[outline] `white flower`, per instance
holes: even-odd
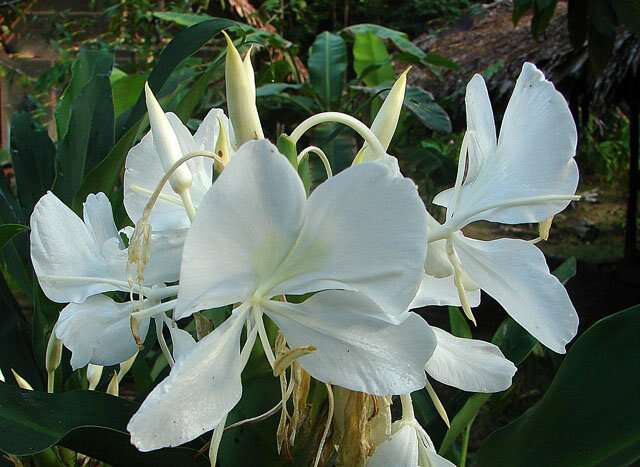
[[[578,170],[573,158],[576,147],[576,128],[566,102],[562,96],[534,65],[525,62],[504,116],[499,138],[496,134],[492,111],[484,80],[477,74],[469,83],[466,95],[468,127],[461,155],[456,186],[437,195],[433,202],[447,207],[446,221],[442,226],[435,225],[429,232],[429,257],[426,264],[426,273],[434,277],[449,277],[448,282],[441,282],[440,295],[446,297],[455,285],[459,298],[448,303],[462,305],[469,317],[478,295],[468,296],[468,290],[482,289],[499,302],[512,317],[544,345],[557,352],[564,353],[566,344],[577,334],[578,318],[565,289],[549,271],[542,253],[530,242],[513,239],[479,241],[464,236],[461,229],[470,223],[479,220],[506,223],[543,222],[566,207],[574,197],[578,179]],[[426,290],[418,302],[424,303],[428,294]]]
[[[124,186],[124,204],[128,215],[134,223],[138,222],[151,195],[168,168],[163,164],[161,155],[158,151],[154,142],[153,132],[151,130],[128,153],[125,165]],[[233,145],[234,139],[231,126],[222,109],[212,109],[202,121],[195,134],[191,133],[174,113],[166,113],[165,115],[180,149],[176,160],[192,152],[204,150],[214,152],[220,133],[221,125]],[[190,222],[183,201],[168,182],[164,187],[159,198],[150,215],[150,222],[154,231],[172,229],[189,228]],[[192,203],[196,209],[212,184],[213,170],[213,159],[195,156],[180,167],[190,173],[192,179],[189,191]]]
[[[84,222],[50,191],[38,201],[31,217],[31,258],[40,286],[47,297],[58,303],[72,302],[63,309],[55,334],[73,353],[71,362],[74,369],[88,364],[113,365],[126,360],[137,350],[130,329],[129,316],[134,304],[114,302],[111,298],[98,294],[111,291],[130,291],[127,270],[127,251],[115,225],[109,201],[103,193],[88,196],[83,209]],[[172,282],[178,279],[181,254],[186,230],[164,232],[152,235],[152,258],[144,281],[143,294],[160,298],[171,294],[170,288],[152,290],[151,286],[161,286],[166,282]],[[145,336],[149,319],[141,321],[140,334]]]
[[[377,395],[411,392],[425,385],[424,367],[435,346],[434,335],[424,320],[406,310],[421,280],[426,244],[426,224],[424,207],[412,182],[392,176],[379,164],[363,164],[349,169],[319,186],[307,200],[299,175],[271,143],[262,140],[244,143],[203,200],[185,244],[175,316],[176,320],[202,309],[240,303],[227,321],[199,342],[187,355],[177,360],[169,376],[153,390],[129,424],[133,444],[145,451],[184,443],[219,425],[241,397],[241,374],[257,333],[272,365],[274,359],[261,318],[264,312],[277,324],[291,348],[311,346],[315,351],[298,359],[301,366],[318,380]],[[298,295],[317,292],[303,303],[295,304],[277,300],[284,294]],[[245,322],[250,329],[244,349],[240,350],[240,335]]]
[[[414,417],[412,408],[407,406],[411,404],[409,396],[401,396],[403,400],[403,415],[401,419],[393,423],[391,427],[391,435],[376,447],[371,457],[367,460],[366,467],[456,467],[453,463],[438,455],[430,438]]]

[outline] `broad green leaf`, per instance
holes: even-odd
[[[169,21],[182,26],[192,26],[200,23],[206,21],[214,19],[214,18],[208,15],[204,14],[200,15],[183,13],[175,12],[164,12],[156,11],[151,14],[155,17],[162,20]]]
[[[467,338],[472,338],[472,333],[467,320],[461,312],[459,308],[454,306],[449,306],[448,309],[450,328],[452,334],[458,337]]]
[[[343,30],[355,35],[369,32],[381,39],[390,40],[399,50],[413,59],[424,64],[429,64],[454,69],[460,68],[456,63],[446,58],[436,54],[425,52],[413,43],[409,38],[406,33],[375,24],[364,23],[350,26]]]
[[[258,87],[256,90],[256,97],[267,97],[271,96],[278,95],[288,90],[299,90],[302,86],[298,84],[288,83],[270,83]]]
[[[71,109],[74,102],[79,97],[82,90],[95,76],[109,76],[113,65],[113,58],[111,53],[105,50],[87,49],[81,49],[77,59],[73,63],[71,80],[64,92],[56,109],[55,116],[57,129],[58,141],[62,141],[67,133],[71,116]]]
[[[354,69],[360,78],[369,86],[375,86],[393,81],[395,74],[391,62],[391,57],[387,51],[383,41],[371,32],[356,34],[353,48],[354,64]]]
[[[640,425],[637,421],[640,416],[640,348],[637,344],[640,331],[640,306],[636,306],[600,320],[578,339],[564,359],[554,379],[541,400],[516,420],[491,434],[483,443],[476,456],[478,466],[483,467],[556,465],[566,467],[629,465],[640,459]]]
[[[340,99],[343,89],[347,65],[347,55],[346,46],[344,40],[338,35],[325,31],[317,36],[309,51],[308,67],[309,69],[309,77],[311,85],[327,110]]]
[[[19,233],[24,231],[28,229],[28,227],[24,225],[20,224],[2,224],[0,227],[0,249],[10,240]]]
[[[3,266],[3,272],[9,276],[9,280],[12,285],[17,285],[24,294],[31,298],[33,290],[33,276],[29,251],[29,239],[27,235],[17,235],[6,243],[1,249]],[[24,224],[28,223],[28,219],[11,190],[5,177],[0,175],[0,223],[5,224]]]
[[[18,112],[12,117],[11,134],[11,155],[16,181],[17,194],[21,205],[24,209],[26,216],[30,214],[39,198],[47,192],[52,187],[55,175],[55,147],[48,135],[46,129],[37,124],[28,112]]]
[[[115,117],[117,118],[132,107],[136,103],[144,88],[144,84],[146,80],[146,76],[140,75],[127,75],[119,79],[112,84],[113,101]]]
[[[419,87],[413,86],[409,86],[406,91],[405,95],[404,106],[416,116],[424,126],[433,130],[447,133],[451,132],[452,128],[450,118],[444,109],[436,103],[431,94]]]
[[[107,76],[96,76],[85,86],[71,105],[68,131],[59,144],[57,156],[57,174],[54,184],[53,190],[61,200],[70,205],[87,174],[103,160],[113,146],[114,140],[114,113],[110,82]]]
[[[41,374],[35,361],[30,342],[29,325],[23,315],[21,310],[3,276],[0,273],[0,368],[8,382],[13,368],[35,388],[42,388]],[[0,396],[0,411],[2,407],[3,400]],[[0,442],[4,435],[4,426],[2,427],[3,434],[0,438]]]
[[[493,394],[481,393],[475,393],[469,397],[461,409],[456,414],[451,423],[451,425],[444,437],[438,451],[442,455],[447,454],[453,446],[455,441],[463,432],[468,424],[473,421],[481,409],[489,400]]]
[[[512,20],[515,26],[521,18],[533,5],[534,0],[514,0],[513,5]]]
[[[95,391],[74,391],[50,394],[37,391],[25,391],[9,384],[0,384],[0,422],[3,432],[0,438],[0,451],[19,456],[31,455],[42,451],[53,445],[58,444],[112,465],[161,466],[202,466],[209,465],[208,458],[193,449],[185,447],[165,449],[144,453],[138,451],[130,442],[129,435],[126,430],[126,425],[138,407],[136,403]]]
[[[205,71],[190,87],[188,91],[177,106],[175,112],[181,120],[186,121],[191,117],[196,110],[208,88],[209,84],[213,82],[216,75],[221,72],[223,60],[226,58],[226,51],[220,54],[210,63]]]

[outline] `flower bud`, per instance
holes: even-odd
[[[243,61],[233,43],[227,34],[223,31],[227,44],[227,51],[225,67],[226,94],[229,117],[231,121],[238,146],[252,139],[262,139],[264,136],[257,110],[255,99],[255,87],[252,67],[249,53]]]
[[[62,341],[57,338],[55,334],[55,327],[51,333],[47,344],[46,353],[45,365],[48,377],[47,385],[49,394],[53,392],[54,386],[55,371],[60,366],[62,355]]]
[[[11,371],[15,379],[18,386],[22,389],[29,390],[33,390],[33,388],[27,380],[25,379],[20,375],[12,368]]]
[[[86,374],[89,385],[88,390],[95,390],[100,381],[103,370],[103,366],[91,364],[88,364]]]
[[[106,393],[114,396],[118,396],[119,394],[119,383],[118,376],[117,372],[114,371],[111,379],[109,383],[107,388]]]
[[[146,102],[154,145],[154,147],[158,155],[164,171],[167,172],[172,166],[176,162],[183,156],[177,137],[166,115],[149,87],[148,83],[145,83],[145,90]],[[192,182],[192,175],[187,165],[183,164],[172,173],[169,181],[172,188],[177,194],[181,194],[190,189]]]
[[[220,160],[214,160],[214,167],[217,172],[220,173],[228,163],[230,159],[231,151],[231,147],[229,139],[229,135],[227,134],[226,127],[223,123],[222,119],[218,118],[219,131],[214,150],[215,154],[219,157]]]
[[[370,128],[373,134],[377,137],[384,148],[388,149],[396,128],[402,108],[406,86],[406,77],[411,68],[409,66],[400,76],[396,81],[389,92],[375,118],[373,123]],[[382,158],[384,155],[379,155],[372,152],[365,143],[356,156],[354,163],[358,163]]]

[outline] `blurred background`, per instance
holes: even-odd
[[[112,54],[114,67],[109,72],[115,122],[113,141],[119,141],[135,113],[140,91],[164,48],[180,32],[212,17],[229,18],[245,24],[233,37],[252,44],[259,112],[268,137],[273,140],[313,113],[332,109],[350,113],[370,124],[388,88],[401,71],[412,65],[403,115],[389,152],[398,157],[404,173],[415,180],[426,202],[454,182],[460,145],[465,127],[464,88],[475,72],[484,75],[499,123],[523,62],[533,61],[566,97],[579,130],[578,156],[581,178],[578,192],[584,198],[556,217],[548,241],[540,244],[553,268],[574,257],[577,275],[566,284],[581,320],[581,332],[601,318],[640,302],[638,263],[638,119],[640,108],[640,2],[629,0],[499,0],[491,2],[466,0],[350,1],[319,0],[109,1],[40,1],[0,0],[0,159],[7,189],[15,193],[15,170],[38,177],[38,167],[15,167],[16,157],[31,143],[22,136],[25,126],[55,142],[61,134],[56,109],[72,76],[83,72],[82,65],[96,66],[96,60],[82,59],[82,54]],[[224,106],[223,40],[216,36],[176,66],[158,93],[165,108],[176,112],[193,129],[210,107]],[[540,398],[560,362],[537,346],[538,358],[528,359],[517,374],[515,396],[503,404],[499,416],[479,422],[470,443],[518,415]],[[337,172],[349,164],[361,143],[349,130],[325,124],[309,135],[309,142],[324,148]],[[32,300],[17,268],[18,238],[2,249],[6,281],[29,319]],[[482,239],[505,237],[536,238],[537,226],[512,226],[478,223],[468,227],[471,236]],[[477,313],[480,324],[475,335],[488,340],[506,315],[486,294]],[[431,324],[448,323],[448,314],[429,314]],[[0,204],[4,224],[11,216],[11,204]],[[123,211],[117,214],[121,227],[130,222]],[[321,180],[321,169],[311,166],[311,176]],[[436,206],[427,205],[436,216],[442,215]]]

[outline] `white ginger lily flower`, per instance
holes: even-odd
[[[229,120],[221,109],[211,109],[201,123],[194,136],[175,114],[163,112],[148,86],[146,90],[151,129],[138,144],[132,147],[126,158],[124,180],[124,204],[128,215],[134,223],[138,222],[151,195],[160,181],[172,164],[187,154],[202,151],[214,153],[217,143],[222,139],[227,140],[229,145],[233,146],[235,139]],[[191,226],[185,201],[175,190],[176,180],[190,179],[190,185],[184,188],[188,194],[187,203],[192,203],[195,210],[212,184],[213,174],[213,159],[203,157],[194,157],[179,167],[162,190],[159,198],[150,215],[150,223],[155,231],[185,228]]]
[[[438,455],[429,436],[416,420],[414,415],[410,396],[401,396],[403,407],[403,417],[392,424],[390,436],[377,446],[372,455],[367,462],[366,467],[456,467],[453,463]]]
[[[563,97],[534,65],[525,63],[505,113],[499,137],[497,139],[490,101],[483,79],[477,74],[468,84],[466,97],[468,128],[462,150],[456,186],[437,195],[433,202],[447,207],[446,223],[431,229],[429,235],[429,254],[425,267],[427,275],[438,278],[449,277],[448,282],[441,282],[442,302],[462,306],[468,316],[473,319],[470,308],[478,301],[477,289],[482,289],[499,302],[511,317],[547,347],[558,353],[564,353],[566,344],[577,334],[578,316],[563,286],[549,271],[543,253],[530,242],[516,239],[482,241],[465,237],[460,229],[472,222],[482,220],[512,224],[533,222],[542,223],[565,208],[573,200],[578,181],[578,170],[574,158],[577,137],[575,125],[567,104]],[[429,298],[429,288],[426,283],[413,305],[423,305]],[[454,285],[460,299],[447,301]]]
[[[425,368],[429,375],[440,382],[469,392],[496,392],[506,390],[510,385],[517,368],[502,353],[498,347],[490,343],[472,339],[458,338],[443,330],[432,327],[437,337],[437,345]],[[458,293],[452,280],[453,269],[442,246],[447,241],[442,240],[430,243],[425,263],[428,274],[424,274],[418,293],[409,308],[416,308],[429,305],[460,305]],[[384,149],[388,148],[399,118],[405,91],[407,69],[394,84],[374,120],[371,130],[380,141]],[[354,162],[383,162],[395,176],[400,176],[396,158],[385,154],[382,158],[364,145]],[[480,290],[467,280],[471,289],[467,294],[472,307],[480,304]],[[441,226],[427,213],[427,229],[437,229]],[[434,400],[437,405],[440,401]]]
[[[320,185],[307,200],[301,180],[284,156],[265,139],[244,144],[204,198],[185,243],[175,318],[179,319],[204,309],[240,302],[233,315],[176,362],[169,376],[152,391],[128,425],[134,444],[142,451],[179,445],[223,424],[227,414],[241,398],[241,374],[257,334],[272,365],[275,359],[261,318],[264,312],[276,323],[292,349],[302,347],[316,350],[299,358],[298,363],[317,380],[376,395],[405,393],[425,386],[424,366],[435,346],[434,335],[424,320],[406,310],[419,285],[425,255],[426,231],[425,209],[412,182],[392,176],[379,164],[364,164],[349,169]],[[295,304],[273,300],[283,294],[303,294],[317,292],[303,303]],[[240,334],[246,322],[248,329],[247,345],[240,349]]]
[[[127,360],[137,349],[130,330],[129,317],[134,305],[130,303],[117,303],[101,293],[111,291],[130,291],[130,285],[127,276],[127,252],[114,222],[110,202],[103,193],[88,196],[83,209],[84,222],[50,191],[38,201],[31,217],[31,258],[39,283],[46,296],[57,303],[72,302],[63,309],[55,329],[56,335],[73,353],[71,363],[74,369],[90,363],[102,365],[113,365]],[[160,298],[171,294],[171,288],[152,290],[152,286],[178,280],[181,254],[186,230],[153,234],[151,263],[141,292],[150,297]],[[145,335],[149,320],[141,320],[140,334]]]

